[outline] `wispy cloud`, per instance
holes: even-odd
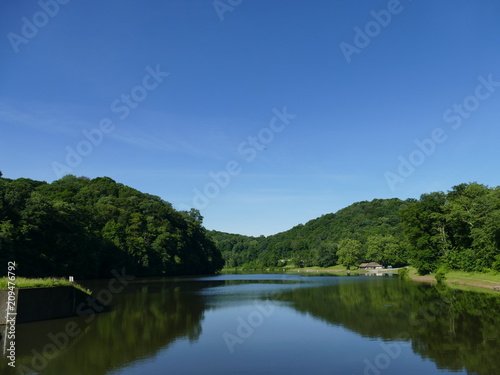
[[[66,109],[62,109],[60,106],[44,103],[37,101],[32,102],[12,103],[0,102],[0,122],[6,126],[20,126],[54,134],[55,133],[73,136],[77,135],[81,130],[89,127],[92,125],[80,118],[70,114]]]
[[[175,152],[180,151],[179,147],[162,139],[146,133],[138,131],[139,132],[127,131],[116,131],[108,135],[109,137],[120,142],[126,143],[131,146],[145,149],[150,150],[156,150],[170,152]]]
[[[302,173],[292,174],[288,173],[284,174],[265,174],[267,173],[259,174],[255,174],[249,173],[244,175],[250,178],[284,179],[290,180],[297,179],[326,179],[333,180],[339,182],[353,182],[359,179],[359,175],[349,174],[329,174],[325,173],[321,174],[313,173]]]

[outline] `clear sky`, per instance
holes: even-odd
[[[500,2],[492,0],[351,1],[245,0],[111,0],[107,1],[55,0],[28,1],[4,0],[0,3],[0,169],[7,178],[25,177],[51,182],[66,173],[90,177],[107,176],[132,187],[161,197],[179,209],[200,208],[206,228],[251,235],[273,234],[362,200],[396,197],[404,199],[437,190],[446,191],[458,183],[475,181],[491,186],[500,185],[498,169],[500,158]]]

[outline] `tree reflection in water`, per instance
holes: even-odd
[[[258,298],[271,299],[329,324],[339,325],[369,339],[402,340],[410,343],[415,353],[436,363],[439,368],[454,370],[466,369],[470,372],[483,375],[495,374],[500,365],[500,297],[490,294],[460,291],[386,278],[328,278],[316,277],[284,280],[234,279],[229,276],[224,279],[211,278],[197,279],[137,280],[130,284],[122,294],[116,295],[110,312],[97,315],[89,325],[84,318],[65,319],[17,325],[17,364],[30,366],[33,360],[33,350],[40,352],[49,341],[48,335],[63,331],[67,321],[75,321],[83,331],[37,373],[45,375],[104,375],[114,370],[123,369],[144,360],[153,358],[180,339],[195,342],[201,337],[204,313],[208,309],[223,313],[227,306],[235,306]],[[8,374],[10,370],[3,361],[0,372]]]

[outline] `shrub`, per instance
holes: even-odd
[[[401,280],[407,280],[411,277],[409,277],[409,271],[407,267],[399,269],[398,274]]]
[[[444,268],[440,268],[436,271],[435,276],[435,278],[438,283],[440,284],[445,282],[446,278],[446,271]]]

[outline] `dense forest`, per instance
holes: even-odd
[[[105,177],[92,179],[69,175],[50,183],[21,178],[15,180],[0,178],[0,263],[6,265],[8,261],[17,261],[16,274],[28,277],[63,276],[72,275],[79,278],[110,277],[110,270],[126,268],[128,274],[146,276],[214,273],[222,268],[223,262],[220,253],[202,225],[202,217],[197,210],[178,212],[170,204],[156,196],[145,194]],[[2,267],[0,273],[5,274],[8,267]]]
[[[491,188],[476,183],[456,185],[448,193],[438,192],[422,195],[419,200],[380,199],[355,203],[335,213],[327,214],[284,232],[269,236],[252,237],[213,231],[210,232],[222,254],[227,267],[254,269],[270,267],[282,267],[290,263],[296,267],[313,266],[325,267],[342,264],[348,267],[356,266],[361,262],[375,261],[385,265],[399,266],[411,264],[422,274],[433,272],[439,268],[472,271],[500,270],[500,187]]]
[[[327,267],[339,264],[356,268],[360,262],[378,262],[386,266],[414,265],[421,274],[434,272],[440,268],[470,271],[500,270],[500,187],[492,188],[475,183],[454,186],[451,191],[423,194],[419,200],[379,199],[355,203],[335,213],[330,213],[275,235],[255,237],[206,230],[202,224],[203,218],[198,210],[176,211],[171,204],[156,196],[143,193],[105,177],[92,179],[68,175],[51,183],[22,178],[14,180],[0,177],[0,263],[16,260],[18,274],[27,277],[60,276],[74,275],[79,278],[108,277],[112,269],[123,268],[137,276],[150,276],[215,273],[225,264],[228,268],[257,269],[284,267],[289,264],[297,267],[318,266]]]
[[[500,187],[490,188],[476,183],[455,185],[449,193],[437,192],[421,195],[420,200],[410,202],[402,214],[402,221],[405,234],[410,244],[409,261],[423,274],[434,271],[440,267],[468,271],[485,271],[489,269],[500,271]]]
[[[406,265],[408,260],[407,251],[409,245],[404,235],[401,220],[401,212],[409,203],[395,198],[386,200],[376,199],[370,202],[365,201],[355,203],[335,213],[326,214],[303,225],[298,225],[287,231],[270,236],[251,237],[214,231],[210,232],[222,254],[227,267],[257,268],[266,267],[281,267],[289,263],[298,267],[317,266],[327,267],[341,263],[352,267],[364,260],[376,261],[386,265],[400,266]]]

